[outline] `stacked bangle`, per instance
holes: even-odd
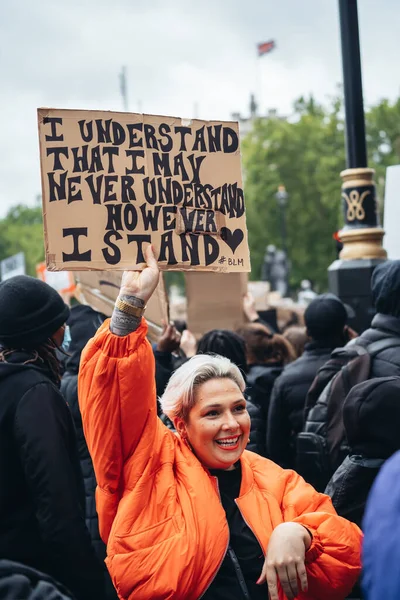
[[[140,307],[134,306],[130,304],[118,297],[115,303],[116,308],[122,312],[131,316],[133,316],[137,318],[141,318],[145,310],[146,306]]]

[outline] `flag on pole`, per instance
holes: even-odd
[[[274,40],[270,40],[270,41],[257,44],[258,57],[259,56],[261,56],[270,52],[275,48],[275,42]]]

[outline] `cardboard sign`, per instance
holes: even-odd
[[[257,311],[263,310],[267,310],[269,306],[270,283],[265,281],[248,281],[248,290],[254,298],[255,303],[255,307]]]
[[[108,316],[112,315],[115,301],[118,297],[122,276],[122,272],[115,271],[113,272],[108,271],[84,272],[75,273],[79,284],[77,299],[81,302],[88,304],[94,309]],[[145,316],[147,321],[158,327],[161,331],[165,322],[169,322],[169,307],[168,298],[163,277],[161,273],[159,283],[154,293],[148,302],[146,306]]]
[[[387,167],[386,176],[385,196],[384,209],[384,223],[385,235],[383,245],[387,252],[389,259],[396,260],[400,259],[400,238],[398,229],[398,225],[400,221],[400,165]]]
[[[47,109],[41,108],[38,112],[46,259],[48,270],[138,270],[144,268],[144,248],[152,242],[161,269],[230,272],[250,271],[238,130],[236,122],[186,121],[176,118],[127,113]]]
[[[246,321],[243,311],[243,297],[247,291],[247,275],[236,273],[222,275],[215,273],[185,273],[187,304],[187,318],[188,328],[197,338],[208,331],[214,329],[225,329],[234,330]]]
[[[11,277],[18,275],[25,275],[26,272],[25,267],[25,257],[23,252],[21,252],[0,261],[1,279],[3,281]]]

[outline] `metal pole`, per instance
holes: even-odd
[[[124,112],[128,112],[129,108],[128,107],[127,84],[127,77],[126,68],[124,65],[120,74],[120,87],[123,104]]]
[[[357,0],[339,0],[339,9],[342,55],[346,127],[346,144],[347,168],[367,167],[367,157],[363,100],[359,32],[358,21]]]

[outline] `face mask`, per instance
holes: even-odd
[[[63,341],[61,345],[61,350],[65,352],[68,352],[69,348],[70,345],[72,340],[71,339],[70,329],[68,325],[66,325],[64,329],[64,334]]]

